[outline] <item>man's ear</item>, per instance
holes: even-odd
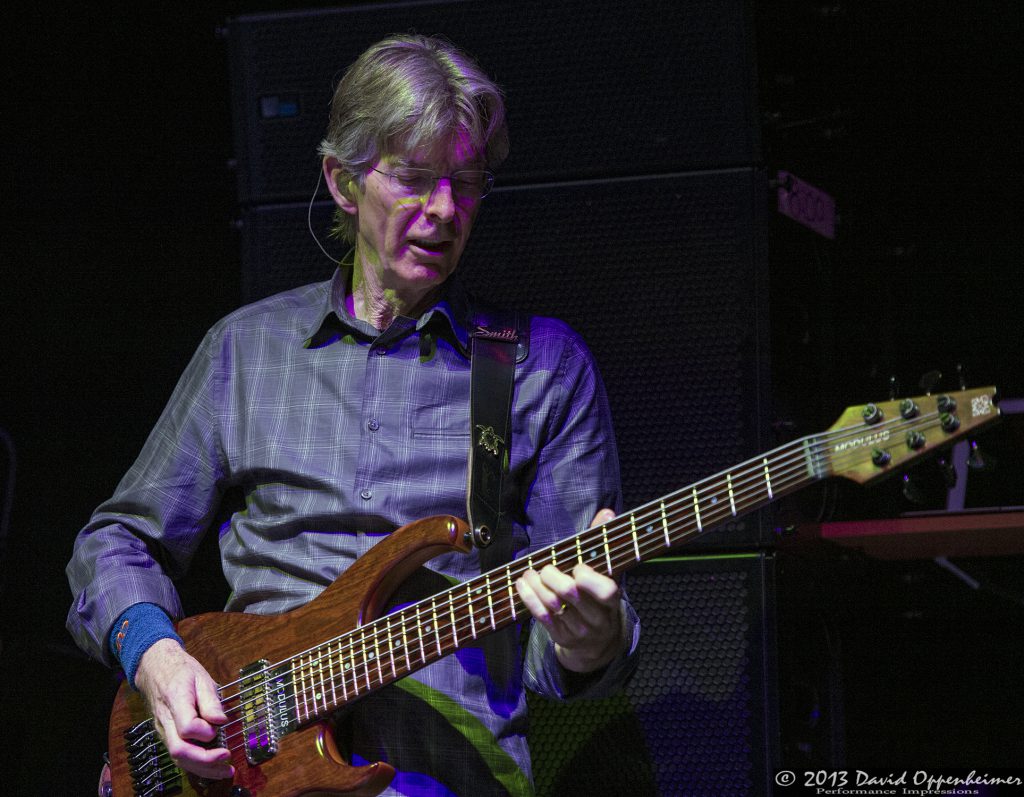
[[[328,188],[336,204],[346,213],[356,215],[358,207],[357,202],[357,196],[358,188],[353,180],[347,177],[338,160],[332,156],[324,156],[322,167]]]

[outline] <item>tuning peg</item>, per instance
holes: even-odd
[[[931,395],[936,386],[938,385],[942,378],[941,372],[937,370],[932,370],[922,375],[919,385],[925,395]]]
[[[899,383],[896,376],[892,375],[889,379],[889,400],[895,400],[899,394]]]

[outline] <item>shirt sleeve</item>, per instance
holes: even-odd
[[[187,567],[219,502],[219,484],[225,470],[218,433],[217,410],[220,394],[221,356],[216,334],[209,333],[190,362],[140,454],[110,499],[101,504],[78,536],[66,571],[74,599],[66,621],[68,629],[81,649],[110,665],[117,664],[107,643],[112,626],[130,606],[140,603],[155,604],[176,620],[182,616],[181,602],[171,579],[181,574]]]
[[[545,386],[547,406],[543,443],[537,456],[526,503],[526,533],[531,551],[543,548],[588,527],[599,509],[607,507],[619,512],[622,504],[618,457],[606,392],[595,362],[582,340],[565,325],[545,319],[539,330],[532,328],[531,358],[536,356],[542,370],[549,371],[550,383]],[[623,590],[630,648],[592,678],[568,680],[554,653],[554,645],[544,627],[532,620],[524,665],[524,683],[533,691],[550,698],[564,700],[580,697],[603,697],[621,688],[635,670],[640,629],[639,621]],[[548,354],[553,348],[560,352],[556,359]]]

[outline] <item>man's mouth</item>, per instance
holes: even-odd
[[[449,240],[438,240],[430,239],[410,238],[408,244],[418,250],[429,255],[433,255],[440,256],[446,254],[453,243]]]

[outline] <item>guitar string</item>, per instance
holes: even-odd
[[[369,683],[370,689],[376,681],[383,682],[381,657],[377,654],[383,646],[385,656],[390,659],[390,667],[393,677],[397,677],[395,658],[403,658],[402,645],[395,645],[386,625],[390,626],[389,620],[398,620],[397,624],[400,630],[403,624],[402,618],[393,614],[382,619],[380,623],[363,626],[358,639],[353,638],[349,644],[344,644],[342,636],[310,649],[308,662],[299,662],[298,665],[303,681],[308,677],[310,685],[302,689],[295,695],[309,715],[308,705],[312,703],[315,711],[320,711],[322,701],[325,709],[329,709],[322,694],[326,686],[336,696],[338,678],[342,680],[342,692],[347,691],[346,672],[351,672],[353,691],[357,698],[361,694],[360,676]],[[432,613],[438,601],[452,613],[456,608],[460,614],[460,620],[452,624],[446,622],[427,629],[427,633],[433,635],[436,640],[440,640],[442,632],[445,639],[452,638],[457,642],[460,631],[463,637],[473,636],[474,615],[478,613],[473,607],[476,599],[471,598],[467,602],[463,594],[468,581],[448,592],[433,596]],[[374,654],[363,661],[355,668],[343,669],[335,674],[335,658],[344,656],[361,645],[365,656],[366,649],[372,650]],[[784,481],[785,472],[776,467],[774,472],[776,486],[781,490],[789,489],[792,485],[788,481]],[[712,516],[713,508],[705,505],[705,515],[708,519],[709,524],[717,524],[720,519],[726,519],[726,514]],[[693,490],[710,494],[714,485],[709,486],[696,486],[683,491],[688,495],[679,500],[685,501]],[[609,544],[621,542],[613,530],[609,540]],[[770,452],[774,459],[779,459],[787,452],[781,451]],[[760,476],[752,474],[751,479],[758,483],[758,493],[761,491]],[[326,656],[329,681],[324,680],[324,660]],[[552,546],[553,558],[557,559],[559,545]],[[572,538],[568,543],[568,549],[562,551],[563,557],[574,544]],[[919,421],[901,422],[905,425],[920,425]],[[792,448],[802,447],[805,440],[800,440]],[[740,485],[744,482],[738,478],[733,484]],[[375,667],[379,671],[376,676],[371,672]],[[469,617],[462,617],[464,611],[469,611]],[[229,697],[228,699],[241,697],[240,693]],[[742,504],[745,497],[740,493],[739,499]],[[403,673],[409,665],[408,661],[402,668]],[[676,507],[671,507],[670,511],[675,515]],[[816,441],[817,448],[821,448],[820,441]],[[538,557],[543,564],[546,558]],[[630,519],[635,520],[637,512]],[[666,501],[666,509],[669,510],[669,505]],[[516,575],[521,574],[518,567]],[[860,434],[860,426],[856,431]],[[701,530],[699,525],[695,530]],[[840,434],[847,432],[843,429]],[[475,592],[480,593],[479,587]],[[755,463],[755,467],[761,463]],[[245,705],[244,699],[241,705]]]
[[[346,646],[349,652],[361,643],[364,650],[369,647],[377,650],[380,646],[380,632],[384,630],[379,625],[376,629],[369,625],[362,628],[363,633],[359,635],[362,639],[354,639]],[[357,696],[362,688],[359,683],[362,674],[372,686],[378,682],[380,672],[373,674],[374,663],[366,660],[361,667],[357,667],[351,674],[353,681],[353,690]],[[457,638],[458,631],[460,624],[455,624],[454,629],[446,623],[442,626],[437,627],[434,633],[440,643],[442,633],[445,640],[452,638]],[[454,588],[459,595],[458,608],[460,614],[465,610],[477,613],[472,605],[478,601],[473,599],[466,603],[463,593],[464,588]],[[609,535],[607,533],[609,548],[622,543],[622,538],[631,537],[633,532],[624,530],[618,533],[613,530]],[[294,700],[298,703],[308,704],[309,702],[318,703],[317,698],[310,699],[309,691],[317,688],[313,686],[294,695]],[[671,516],[678,514],[679,506],[686,498],[681,498],[674,501],[667,500],[664,502],[667,513]],[[508,607],[501,605],[498,613],[503,625],[508,615],[509,609],[513,611],[512,618],[516,617],[521,611],[521,605],[518,609],[514,606]],[[528,557],[516,564],[515,570],[517,575],[521,574],[530,563],[533,557]],[[315,662],[311,659],[309,663],[300,663],[299,667],[308,669],[315,679],[315,674],[311,671],[319,667],[319,662]],[[322,649],[325,645],[329,648],[326,654],[329,657],[337,655],[336,651],[329,649],[334,645],[333,641],[320,646]],[[446,599],[442,593],[441,600],[442,605],[446,603],[455,604],[450,596]],[[233,742],[237,737],[237,733],[224,738],[226,743]],[[395,674],[396,667],[393,654],[388,654],[392,657],[391,674]],[[501,581],[508,583],[512,577],[508,574],[502,574]],[[317,655],[320,659],[324,654],[319,652],[317,648],[312,648],[310,652]],[[403,674],[410,663],[408,655],[402,667]],[[244,700],[240,706],[235,707],[236,711],[247,707]],[[602,527],[596,527],[591,530],[591,536],[596,536],[596,532]],[[330,667],[332,680],[334,677],[334,669],[333,663]],[[735,484],[740,485],[744,482],[738,478]],[[221,728],[239,721],[233,720]],[[565,560],[568,549],[562,552]],[[337,674],[344,678],[344,670]],[[503,582],[501,592],[503,593],[506,588]],[[434,596],[434,605],[436,605],[438,596]],[[408,610],[414,607],[407,607],[405,614],[410,614]],[[465,624],[464,620],[461,625],[466,632]],[[398,652],[398,658],[402,659],[402,653]],[[391,647],[385,641],[385,648]],[[740,499],[741,503],[744,497],[741,493]],[[587,546],[590,547],[592,541],[588,541]],[[403,620],[398,617],[400,626]],[[342,646],[339,640],[339,653]],[[423,660],[415,662],[418,666]],[[546,558],[539,556],[536,558],[541,559]],[[354,637],[354,631],[349,635]],[[570,547],[575,543],[569,542]],[[637,513],[633,512],[635,519]],[[407,644],[404,649],[408,650]],[[615,556],[618,558],[618,551]]]
[[[312,682],[311,686],[296,696],[305,703],[312,702],[316,704],[324,698],[316,696],[317,686],[316,682],[319,677],[321,687],[326,683],[323,679],[324,657],[327,657],[331,684],[336,691],[336,677],[334,671],[333,659],[351,652],[361,644],[364,650],[371,649],[375,653],[381,649],[381,635],[384,634],[384,644],[385,654],[393,660],[395,656],[394,650],[402,647],[388,643],[392,638],[385,627],[389,618],[393,621],[398,618],[398,628],[403,626],[403,620],[395,614],[384,616],[377,622],[361,627],[358,640],[353,638],[349,644],[344,645],[344,637],[339,637],[309,649],[306,653],[292,658],[294,660],[309,656],[310,661],[298,663],[300,670],[304,670]],[[761,474],[756,472],[761,468],[763,460],[767,459],[770,473],[774,473],[777,492],[788,489],[793,485],[785,478],[788,473],[776,466],[772,472],[771,466],[772,460],[781,460],[787,453],[786,448],[799,449],[799,453],[819,453],[823,449],[822,441],[811,438],[800,440],[769,453],[771,457],[763,457],[761,462],[752,461],[751,476],[745,480],[756,483],[756,490],[760,495],[763,489]],[[431,609],[433,613],[439,598],[441,605],[449,610],[456,609],[462,614],[467,609],[473,616],[478,613],[471,608],[476,600],[472,598],[467,602],[462,594],[470,581],[453,588],[445,593],[432,596],[434,604]],[[677,504],[687,502],[695,489],[699,496],[703,491],[707,502],[707,495],[715,495],[722,492],[723,488],[699,483],[680,492],[685,494],[671,503],[665,500],[666,511],[676,514],[678,508]],[[444,632],[446,639],[450,631],[452,637],[457,640],[461,629],[465,635],[473,636],[473,630],[464,627],[468,624],[473,625],[472,616],[452,625],[446,622],[428,630],[427,634],[433,634],[435,639]],[[381,671],[380,657],[375,655],[363,662],[361,668],[351,670],[354,695],[358,696],[361,689],[359,682],[361,674],[365,680],[372,680],[378,676],[365,677],[375,667]],[[714,514],[714,507],[705,504],[704,516],[708,518],[708,525],[716,524],[727,516]],[[557,559],[559,546],[565,544],[567,549],[562,551],[563,557],[575,546],[575,537],[551,547],[553,558]],[[619,534],[613,529],[609,538],[609,545],[621,543],[621,536],[631,537],[632,532],[624,529],[624,534]],[[740,478],[733,481],[734,490],[740,503],[744,502],[746,497],[742,490],[735,489],[744,485],[744,479]],[[619,516],[644,525],[646,521],[638,508],[630,515]],[[533,558],[538,559],[542,565],[547,558],[539,555],[535,557],[526,557],[523,561],[528,562]],[[897,421],[903,425],[920,425],[920,421],[915,419],[911,421]],[[244,690],[234,695],[223,695],[227,700],[240,698]],[[849,434],[849,430],[841,430],[836,434],[830,435],[834,438]],[[812,441],[818,452],[814,452],[812,446],[805,447],[804,443]],[[344,681],[347,670],[336,673]],[[660,514],[660,505],[654,509],[655,515]],[[857,426],[856,433],[862,433],[862,428]],[[239,706],[244,707],[246,703],[244,698]],[[470,588],[471,592],[480,593],[480,587],[475,591]],[[262,687],[258,684],[250,688],[258,689]],[[483,595],[479,600],[486,600],[487,596]],[[857,458],[857,454],[853,451],[852,458]],[[653,514],[650,519],[659,520]],[[522,574],[517,566],[517,575]],[[395,670],[396,666],[392,663],[391,669]],[[501,578],[508,579],[503,573]],[[503,592],[507,585],[502,585]],[[396,654],[401,658],[403,653]],[[800,470],[804,469],[801,463]]]
[[[309,650],[309,662],[298,662],[303,682],[308,677],[309,685],[293,695],[306,711],[306,721],[311,715],[309,705],[313,704],[313,713],[331,709],[326,700],[326,692],[330,690],[336,701],[338,679],[342,680],[342,691],[347,692],[347,672],[351,677],[354,696],[359,697],[362,690],[361,681],[366,681],[368,690],[388,681],[382,672],[385,667],[389,668],[391,678],[399,677],[396,659],[401,660],[405,649],[406,663],[401,666],[402,673],[412,669],[407,652],[407,646],[402,644],[396,645],[390,631],[391,621],[398,619],[397,626],[401,629],[403,625],[402,618],[392,614],[362,628],[358,638],[345,645],[341,637]],[[475,598],[466,599],[464,592],[480,592],[479,588],[474,591],[471,587],[472,582],[464,582],[448,592],[433,596],[432,612],[436,611],[435,607],[438,602],[451,613],[458,611],[460,618],[453,623],[444,622],[427,628],[427,634],[434,637],[440,647],[447,647],[449,638],[457,644],[460,633],[465,638],[474,636],[475,616],[479,613]],[[356,667],[343,668],[335,672],[335,664],[343,660],[345,655],[361,645],[364,658]],[[774,470],[777,493],[789,489],[797,482],[785,479],[786,473],[777,466]],[[709,525],[713,525],[728,517],[725,513],[715,513],[714,507],[705,505],[705,516]],[[561,551],[564,560],[575,544],[574,538],[551,547],[552,558],[557,560],[558,548],[564,545],[565,550]],[[715,485],[701,487],[695,486],[684,491],[687,495],[679,500],[685,502],[694,489],[711,495]],[[615,535],[614,531],[609,537],[610,548],[621,543],[621,536],[632,536],[632,530],[625,535]],[[752,473],[750,480],[756,481],[758,495],[763,491],[760,475]],[[782,451],[770,452],[774,459],[781,459],[786,452],[784,446]],[[701,531],[701,523],[682,535],[688,536],[695,531]],[[920,425],[919,419],[906,422],[897,422],[903,425]],[[745,506],[746,496],[741,492],[738,497],[739,502]],[[326,668],[329,681],[324,679],[324,658],[328,659]],[[670,507],[666,501],[666,509],[675,515],[678,507]],[[788,448],[803,448],[804,439]],[[820,453],[822,447],[820,439],[814,442]],[[373,651],[374,656],[364,657],[368,649]],[[743,485],[743,479],[737,479],[733,485]],[[631,516],[621,516],[635,521],[637,512]],[[842,430],[832,438],[840,437],[847,430]],[[417,667],[425,660],[419,655]],[[516,567],[516,575],[521,574],[521,568]],[[544,562],[545,557],[538,557],[541,561],[537,566]],[[761,463],[754,463],[756,471]],[[386,659],[391,665],[380,663]],[[639,550],[637,541],[633,547]],[[383,656],[377,654],[383,648]],[[713,492],[722,492],[720,487]],[[855,452],[851,458],[858,458]],[[570,560],[578,557],[568,556]],[[486,600],[485,594],[480,600]],[[378,674],[372,673],[375,668]],[[811,450],[808,446],[804,451]],[[503,584],[502,591],[507,587]]]
[[[518,606],[514,605],[509,607],[513,613],[512,618],[516,617],[521,612],[523,607],[522,607],[521,602]],[[501,611],[502,619],[502,624],[505,621],[508,610],[503,608]],[[656,549],[662,547],[660,543],[660,534],[659,536],[659,541],[657,545],[656,544]],[[687,532],[678,536],[684,537],[686,536],[691,532],[687,531]],[[367,672],[369,673],[373,665],[367,665],[368,667]],[[445,639],[448,639],[449,635],[446,628]],[[374,675],[373,680],[375,686],[376,684],[377,678]],[[673,514],[676,514],[677,507],[673,507]],[[645,548],[649,547],[645,539],[644,544]],[[618,550],[616,553],[616,560],[618,564]],[[746,495],[741,498],[741,504],[742,504]],[[593,532],[601,528],[597,526],[597,529],[590,530]],[[726,516],[723,511],[722,515],[723,519]],[[358,674],[354,676],[358,681]],[[172,765],[168,765],[168,769],[170,769]],[[666,500],[666,506],[668,503]],[[635,516],[636,512],[633,513]],[[678,503],[677,501],[673,503]],[[588,541],[588,546],[590,544]],[[778,471],[777,474],[778,477]],[[632,534],[632,532],[629,533]]]
[[[821,434],[799,439],[769,452],[758,462],[756,458],[744,463],[736,470],[740,470],[749,465],[750,475],[746,480],[747,484],[752,481],[757,483],[756,492],[763,495],[760,476],[756,472],[766,459],[769,464],[769,474],[773,473],[770,465],[773,460],[779,460],[785,462],[785,457],[794,453],[803,454],[800,458],[806,461],[796,463],[800,471],[804,471],[806,462],[812,456],[821,459],[821,454],[827,445],[832,445],[835,441],[844,436],[850,436],[864,433],[865,427],[859,425]],[[650,510],[649,517],[656,521],[660,520],[661,511],[661,504],[674,515],[679,511],[678,504],[686,502],[695,489],[699,496],[702,491],[708,492],[715,486],[707,482],[713,482],[716,477],[709,478],[690,487],[677,491],[671,496],[680,495],[678,499],[668,500],[670,496],[639,508],[629,515],[621,516],[615,520],[629,519],[634,523],[647,506],[659,504]],[[457,607],[461,615],[466,610],[473,612],[472,606],[476,599],[472,598],[463,604],[461,593],[457,603],[451,596],[462,591],[474,579],[439,595],[432,596],[433,607],[437,605],[437,599],[441,598],[441,604],[447,603],[452,611]],[[382,622],[388,618],[394,619],[395,615],[387,615],[361,628],[361,640],[364,651],[367,647],[367,631],[372,630],[373,641],[371,646],[375,651],[379,649],[381,632],[385,630],[383,626],[389,624]],[[382,668],[377,657],[372,661],[363,662],[362,674],[370,684],[370,688],[377,688],[387,682],[387,678],[382,676]],[[464,639],[466,620],[449,625],[447,623],[442,627],[436,627],[433,633],[440,646],[446,647],[449,638],[457,642],[460,628],[464,630]],[[921,426],[921,420],[929,416],[919,416],[917,418],[907,420],[897,419],[867,428],[878,430],[887,426]],[[780,489],[775,491],[780,494],[801,480],[786,480],[786,472],[777,467],[774,469],[775,483],[780,485]],[[326,654],[329,660],[331,656],[337,655],[341,652],[342,642],[345,636],[351,636],[356,632],[352,631],[333,640],[310,649],[307,653],[316,653],[319,649],[337,643],[339,650],[335,651],[328,650]],[[632,528],[621,532],[614,531],[609,535],[605,530],[602,536],[608,538],[608,548],[623,544],[620,538],[633,536]],[[321,661],[325,653],[319,652],[314,663],[313,657],[307,664],[300,664],[300,668],[305,666],[309,672],[311,680],[315,678],[317,674],[312,669],[319,667],[321,678],[321,686],[323,686],[322,675],[323,666]],[[579,550],[582,542],[578,545],[575,537],[557,544],[549,549],[552,553],[552,558],[557,559],[557,548],[564,545],[566,549],[563,554],[570,553],[574,550]],[[720,520],[728,519],[728,514],[715,512],[713,504],[710,508],[706,507],[704,516],[708,518],[706,525],[716,525]],[[306,702],[310,691],[313,694],[314,711],[320,711],[315,684],[296,696]],[[669,547],[675,547],[682,540],[699,530],[705,523],[695,524],[689,529],[675,535],[680,538]],[[507,621],[514,621],[522,612],[524,608],[520,601],[515,600],[509,607],[513,614]],[[359,674],[356,668],[352,668],[353,686],[356,698],[360,696]],[[619,553],[617,549],[616,554],[616,564],[612,566],[613,573],[633,558],[627,555],[620,563],[618,559]],[[854,460],[861,458],[854,448],[842,456],[843,459]],[[518,561],[516,569],[517,576],[526,571],[521,565],[533,557],[528,557]],[[657,550],[662,547],[659,534],[659,540],[653,548],[648,548],[648,541],[644,540],[645,553]],[[396,672],[397,668],[394,661],[395,655],[391,651],[391,677],[399,677]],[[743,512],[747,509],[745,503],[749,490],[738,497],[737,504],[743,504]],[[242,710],[254,701],[243,700],[234,710]],[[579,537],[595,532],[604,527],[594,527],[583,532]],[[236,699],[241,696],[242,690],[234,695],[224,695],[225,700]],[[502,615],[501,624],[505,625],[507,609],[500,609]],[[358,643],[354,638],[347,647],[350,652]],[[333,664],[328,664],[333,687],[334,679]],[[737,485],[744,484],[744,478],[733,481],[734,491]],[[814,481],[821,471],[818,467],[814,476],[804,478]],[[404,675],[405,668],[409,666],[409,657],[406,655],[406,663],[402,669]],[[379,675],[373,676],[372,670],[375,664]],[[640,544],[637,540],[633,545],[638,551]],[[242,721],[237,719],[225,724],[226,725]],[[509,573],[503,574],[506,579],[512,577]],[[238,737],[236,733],[229,738],[233,740]],[[292,657],[292,661],[306,654],[301,654],[297,657]],[[259,677],[258,672],[248,678]],[[337,674],[344,679],[344,671]],[[577,557],[571,556],[567,557],[570,561]],[[416,666],[421,666],[424,661],[419,661]],[[929,423],[928,428],[933,427],[935,423]],[[443,631],[445,641],[440,640]],[[644,554],[640,554],[640,559],[645,558]],[[501,591],[505,591],[507,586],[503,586]],[[741,513],[737,508],[736,516]],[[446,601],[445,594],[450,594]],[[306,722],[310,719],[307,713]],[[405,611],[413,607],[405,607]],[[603,524],[605,528],[610,524]],[[641,521],[642,526],[646,521]],[[399,652],[398,657],[403,657]],[[491,630],[497,630],[493,626]],[[258,688],[258,685],[250,688]],[[390,647],[385,643],[386,648]]]
[[[794,449],[793,453],[804,453],[804,444],[809,442],[818,447],[818,454],[823,448],[823,441],[815,438],[821,438],[825,435],[812,435],[789,443],[765,454],[759,458],[754,458],[732,470],[738,470],[748,466],[757,470],[750,478],[759,483],[763,459],[778,459],[787,453],[786,449]],[[685,500],[684,495],[689,496],[695,486],[699,493],[705,483],[713,483],[719,476],[728,475],[731,471],[723,471],[693,485],[670,494],[661,500],[666,501],[676,496],[681,496],[680,500]],[[824,433],[836,439],[842,436],[852,436],[862,434],[865,427],[858,426],[844,428],[832,433]],[[637,508],[633,513],[634,515],[649,509],[655,513],[660,511],[659,501],[656,500]],[[896,423],[907,425],[919,424],[918,418],[907,422],[902,419],[894,419],[870,428],[877,429],[884,425]],[[296,658],[315,652],[325,642],[310,648],[292,657]],[[244,679],[239,679],[220,686],[222,690],[241,683]],[[269,665],[263,670],[279,666],[285,662],[278,662],[277,664]],[[740,480],[735,480],[734,485],[740,484]],[[497,573],[501,568],[491,572]],[[253,673],[246,677],[251,678]],[[336,640],[328,640],[332,643]]]
[[[517,618],[523,611],[524,607],[520,601],[515,601],[510,607],[512,614],[511,618],[508,618],[508,622],[510,622]],[[818,440],[814,440],[814,446],[819,450],[814,454],[820,461],[821,457],[820,455],[826,442],[827,435],[821,435]],[[676,535],[680,538],[669,547],[674,547],[679,544],[679,541],[684,539],[700,529],[698,525],[694,525],[689,529],[678,535]],[[769,452],[774,455],[773,459],[781,459],[784,453],[786,448],[791,448],[794,446],[785,446],[773,452]],[[596,527],[592,529],[589,529],[579,536],[583,537],[587,532],[596,532],[599,528],[604,532],[603,536],[608,537],[606,528],[600,527]],[[853,451],[846,454],[842,459],[851,460],[859,459],[860,457],[856,456],[856,451]],[[728,516],[722,513],[720,517],[717,516],[711,519],[710,524],[716,524],[721,519],[726,519]],[[631,558],[627,556],[621,565],[616,559],[616,565],[611,566],[614,572]],[[371,683],[371,688],[377,688],[387,682],[387,679],[383,679],[376,683]],[[692,493],[692,490],[697,489],[697,484],[692,487],[685,490],[677,491],[677,493]],[[365,670],[368,681],[371,675],[370,674],[371,664],[367,663]],[[453,629],[452,638],[457,640],[458,626],[458,625]],[[501,610],[502,616],[501,622],[503,626],[506,621],[504,614],[506,610]],[[782,490],[788,489],[788,485],[793,484],[792,480],[783,485]],[[659,539],[659,541],[652,550],[657,550],[662,547]],[[802,444],[814,438],[808,438],[808,439],[797,441],[797,443]],[[354,686],[356,686],[358,679],[358,675],[354,673]],[[379,629],[374,634],[375,642],[379,637]],[[575,542],[575,539],[568,541],[570,549]],[[779,472],[777,468],[776,473],[776,481],[779,481]],[[756,464],[752,459],[749,464],[756,468]],[[392,667],[393,673],[395,668],[393,657],[392,655]],[[177,771],[177,767],[173,763],[169,766]],[[804,448],[805,453],[811,450],[809,446]],[[640,511],[639,509],[631,513],[635,516]],[[663,499],[660,503],[668,504],[667,500]],[[751,501],[752,505],[755,505],[761,502]],[[364,650],[367,645],[364,638],[363,643]],[[435,606],[436,604],[436,598],[440,596],[433,596]],[[447,630],[446,628],[445,638],[447,641],[448,635]],[[762,457],[762,461],[768,458],[770,462],[772,460],[767,457]],[[803,478],[813,480],[813,477],[805,477]],[[744,503],[743,509],[745,512],[747,508]],[[929,424],[929,428],[934,426],[936,424]],[[673,510],[673,514],[677,513],[675,507]],[[921,425],[919,424],[904,424],[907,425]],[[744,499],[745,501],[745,495],[741,500],[741,504]],[[736,515],[740,514],[739,510],[737,510]],[[840,435],[831,435],[834,437],[838,437]],[[378,672],[380,672],[380,668],[378,664]],[[645,548],[647,547],[646,540],[645,542]],[[615,555],[618,557],[618,550]],[[451,598],[448,598],[449,602],[451,602]],[[708,512],[709,516],[713,511],[713,509],[712,512]],[[609,538],[609,543],[611,542],[611,538]],[[340,646],[340,637],[338,643]],[[630,535],[632,535],[632,531],[630,531]],[[760,494],[759,489],[757,494]],[[399,677],[396,674],[395,677]],[[519,568],[517,568],[518,573]]]

